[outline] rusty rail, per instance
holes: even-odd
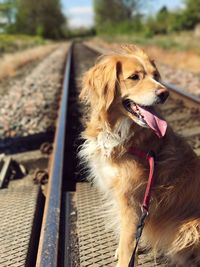
[[[162,82],[170,91],[173,97],[184,101],[185,104],[189,107],[193,107],[200,108],[200,98],[198,98],[198,97],[186,92],[180,88],[179,89],[176,85],[165,82]]]
[[[53,156],[51,164],[50,177],[48,185],[48,189],[45,206],[43,219],[40,237],[39,244],[36,266],[39,267],[56,267],[58,259],[59,238],[60,218],[61,207],[62,187],[63,172],[64,152],[65,136],[67,120],[66,116],[68,103],[68,96],[70,73],[71,64],[72,48],[72,44],[68,52],[65,71],[63,86],[63,91],[58,121],[57,124],[56,135],[55,139],[54,146]]]

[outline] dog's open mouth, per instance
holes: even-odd
[[[165,135],[167,127],[167,122],[159,117],[152,106],[142,106],[129,99],[127,99],[123,101],[123,104],[126,110],[135,116],[139,121],[139,125],[140,125],[144,127],[148,127],[152,129],[156,134],[159,138],[161,138]]]

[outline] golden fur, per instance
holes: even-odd
[[[144,234],[150,246],[170,257],[177,266],[192,267],[200,266],[200,167],[199,160],[188,144],[168,126],[165,137],[159,139],[151,129],[141,127],[138,123],[137,118],[126,110],[122,104],[122,99],[127,97],[142,105],[154,105],[156,101],[155,90],[165,88],[159,81],[160,77],[154,62],[148,58],[144,51],[135,46],[127,45],[118,53],[101,57],[99,61],[83,76],[83,86],[80,97],[89,107],[89,115],[86,122],[86,128],[82,135],[85,140],[80,152],[82,160],[88,163],[91,175],[97,185],[108,197],[112,207],[110,211],[115,214],[116,231],[119,231],[118,267],[127,267],[134,245],[134,237],[140,211],[140,205],[142,201],[148,177],[148,162],[132,155],[127,152],[128,148],[133,146],[145,151],[153,150],[156,154],[156,162],[155,183],[152,194],[152,199],[150,207],[150,214],[146,222]],[[139,81],[132,80],[127,77],[137,72],[140,77]]]

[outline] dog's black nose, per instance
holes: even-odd
[[[169,95],[169,93],[167,89],[163,88],[159,89],[157,89],[156,92],[156,94],[158,98],[158,102],[160,103],[164,103],[168,97]]]

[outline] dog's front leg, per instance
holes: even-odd
[[[130,228],[130,224],[126,224],[126,228],[124,224],[120,232],[120,236],[118,252],[118,262],[117,267],[128,267],[129,262],[133,251],[134,249],[135,243],[134,238],[135,234],[135,230],[131,226]],[[137,258],[136,256],[135,262],[135,266],[137,266]],[[128,226],[129,228],[128,230],[127,228]],[[131,228],[133,229],[130,229]]]
[[[118,251],[118,262],[117,267],[128,267],[129,262],[135,245],[135,239],[136,223],[136,218],[134,210],[128,201],[123,197],[124,198],[120,199],[119,204],[120,210],[119,208],[120,214],[120,235]],[[135,266],[137,266],[137,258],[136,261]]]

